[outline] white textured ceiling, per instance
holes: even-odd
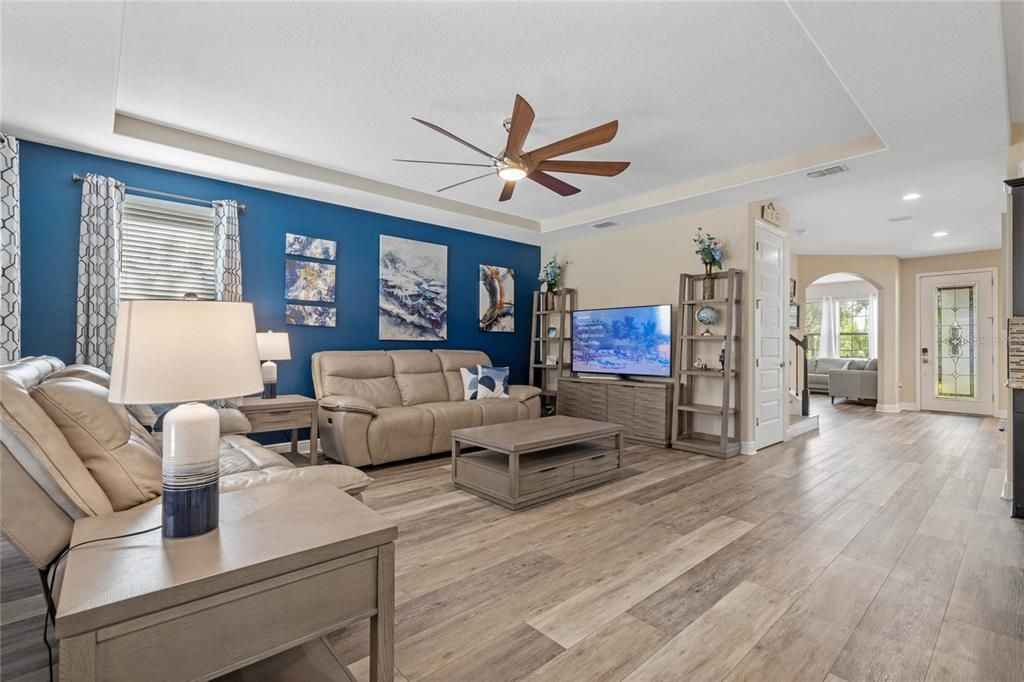
[[[1011,103],[1019,103],[1024,85],[1013,80],[1021,70],[1006,62],[1020,56],[1020,12],[991,3],[952,2],[706,3],[367,3],[5,2],[2,6],[2,91],[0,125],[20,136],[373,210],[536,243],[588,234],[590,224],[608,217],[628,226],[725,204],[778,197],[815,239],[807,248],[845,249],[848,235],[830,216],[836,201],[856,201],[846,212],[885,200],[891,187],[858,194],[856,187],[919,170],[992,168],[993,153],[1006,150]],[[390,161],[394,157],[476,161],[471,152],[410,120],[413,115],[426,118],[491,151],[502,147],[502,124],[518,91],[538,112],[528,149],[614,118],[621,120],[617,140],[573,158],[629,160],[633,167],[614,179],[563,175],[584,191],[566,199],[523,182],[512,201],[498,204],[498,180],[484,179],[436,197],[434,189],[473,175],[457,169],[407,166]],[[975,194],[945,208],[932,192],[936,214],[973,206],[972,222],[990,239],[994,186],[972,175]],[[117,111],[195,135],[175,146],[165,137],[113,133]],[[807,167],[845,160],[852,172],[816,184],[802,176]],[[267,153],[265,163],[217,151],[214,139]],[[886,252],[903,253],[917,248],[909,237],[889,231]],[[293,159],[339,172],[322,176],[297,171]],[[850,194],[828,194],[850,184]]]

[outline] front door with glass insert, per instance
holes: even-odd
[[[920,347],[919,352],[920,381],[918,387],[922,409],[989,415],[993,414],[993,384],[995,343],[993,309],[993,273],[988,271],[924,276],[920,277],[919,310]]]

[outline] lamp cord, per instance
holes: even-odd
[[[162,524],[146,529],[124,534],[92,539],[73,544],[63,549],[45,569],[46,579],[44,584],[49,595],[47,613],[44,619],[43,640],[48,652],[49,676],[50,682],[54,682],[53,667],[53,652],[48,635],[48,628],[51,620],[55,621],[56,613],[54,604],[52,597],[58,566],[71,550],[90,544],[104,541],[131,537],[146,534],[162,528]]]

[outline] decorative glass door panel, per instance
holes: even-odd
[[[935,288],[935,373],[934,396],[942,398],[977,399],[977,310],[976,305],[977,293],[975,285],[959,286],[941,286]]]
[[[918,358],[919,375],[918,398],[921,409],[988,415],[992,415],[995,407],[994,393],[996,340],[993,308],[994,294],[994,273],[990,270],[920,275],[918,293],[920,354]]]

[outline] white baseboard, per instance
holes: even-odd
[[[1006,476],[1002,485],[1001,495],[1001,499],[1009,501],[1013,499],[1010,480]]]
[[[794,424],[791,424],[787,429],[787,440],[819,429],[819,419],[818,415],[813,415],[802,419]]]
[[[755,441],[741,441],[740,446],[740,454],[745,455],[753,455],[757,453]]]
[[[878,403],[876,406],[876,412],[891,414],[899,413],[901,410],[901,405],[897,404],[884,404]]]
[[[903,411],[919,411],[919,407],[918,407],[917,403],[912,403],[906,402],[908,403],[901,403],[899,408]]]
[[[994,417],[1000,419],[1007,419],[1007,410],[995,409],[993,415]]]

